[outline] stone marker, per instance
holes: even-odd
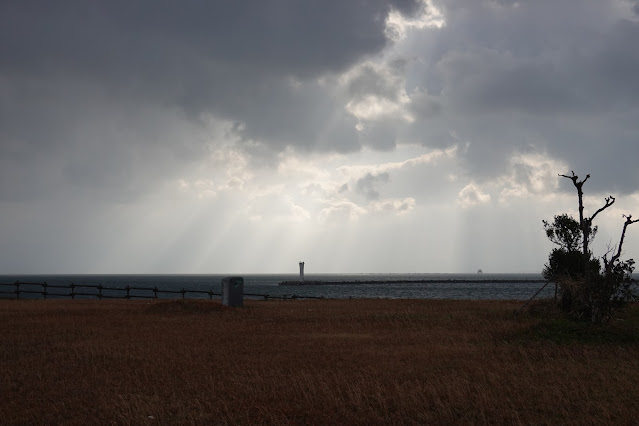
[[[222,279],[222,302],[224,306],[239,307],[243,307],[243,277],[226,277]]]

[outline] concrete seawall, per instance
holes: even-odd
[[[539,279],[452,279],[448,280],[424,279],[422,280],[360,280],[338,281],[309,280],[303,281],[282,281],[277,285],[284,286],[297,286],[320,285],[340,285],[373,284],[400,284],[441,283],[445,284],[448,283],[452,284],[467,283],[479,284],[484,283],[545,283],[547,280]]]

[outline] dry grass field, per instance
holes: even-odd
[[[639,420],[639,315],[636,308],[605,330],[577,324],[553,316],[539,304],[515,318],[513,312],[521,302],[393,300],[249,301],[244,308],[226,308],[216,301],[0,301],[0,424],[486,424],[631,424]]]

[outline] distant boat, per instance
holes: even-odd
[[[477,273],[480,274],[484,273],[483,272],[482,269],[478,269]]]

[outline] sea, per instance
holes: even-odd
[[[390,274],[368,273],[351,273],[347,274],[306,274],[303,285],[279,285],[284,282],[299,282],[300,277],[296,274],[232,274],[243,278],[245,299],[288,298],[320,298],[353,299],[370,298],[399,299],[454,299],[477,300],[528,300],[544,286],[545,282],[541,274],[529,273],[468,273],[464,274],[446,273],[394,273]],[[103,286],[102,293],[105,297],[124,297],[124,290],[128,285],[132,297],[146,297],[153,296],[152,288],[157,288],[157,298],[179,298],[183,296],[190,298],[219,298],[223,279],[230,275],[222,274],[108,275],[58,275],[0,275],[0,297],[11,298],[16,282],[20,282],[21,298],[43,298],[37,292],[42,290],[41,283],[46,283],[47,298],[55,298],[69,293],[69,289],[62,286],[75,285],[76,298],[96,298],[97,288],[81,286]],[[541,298],[553,297],[555,289],[554,284],[548,284],[536,297]],[[169,290],[175,293],[162,293]],[[110,291],[109,287],[119,289]],[[31,289],[32,293],[24,292]]]

